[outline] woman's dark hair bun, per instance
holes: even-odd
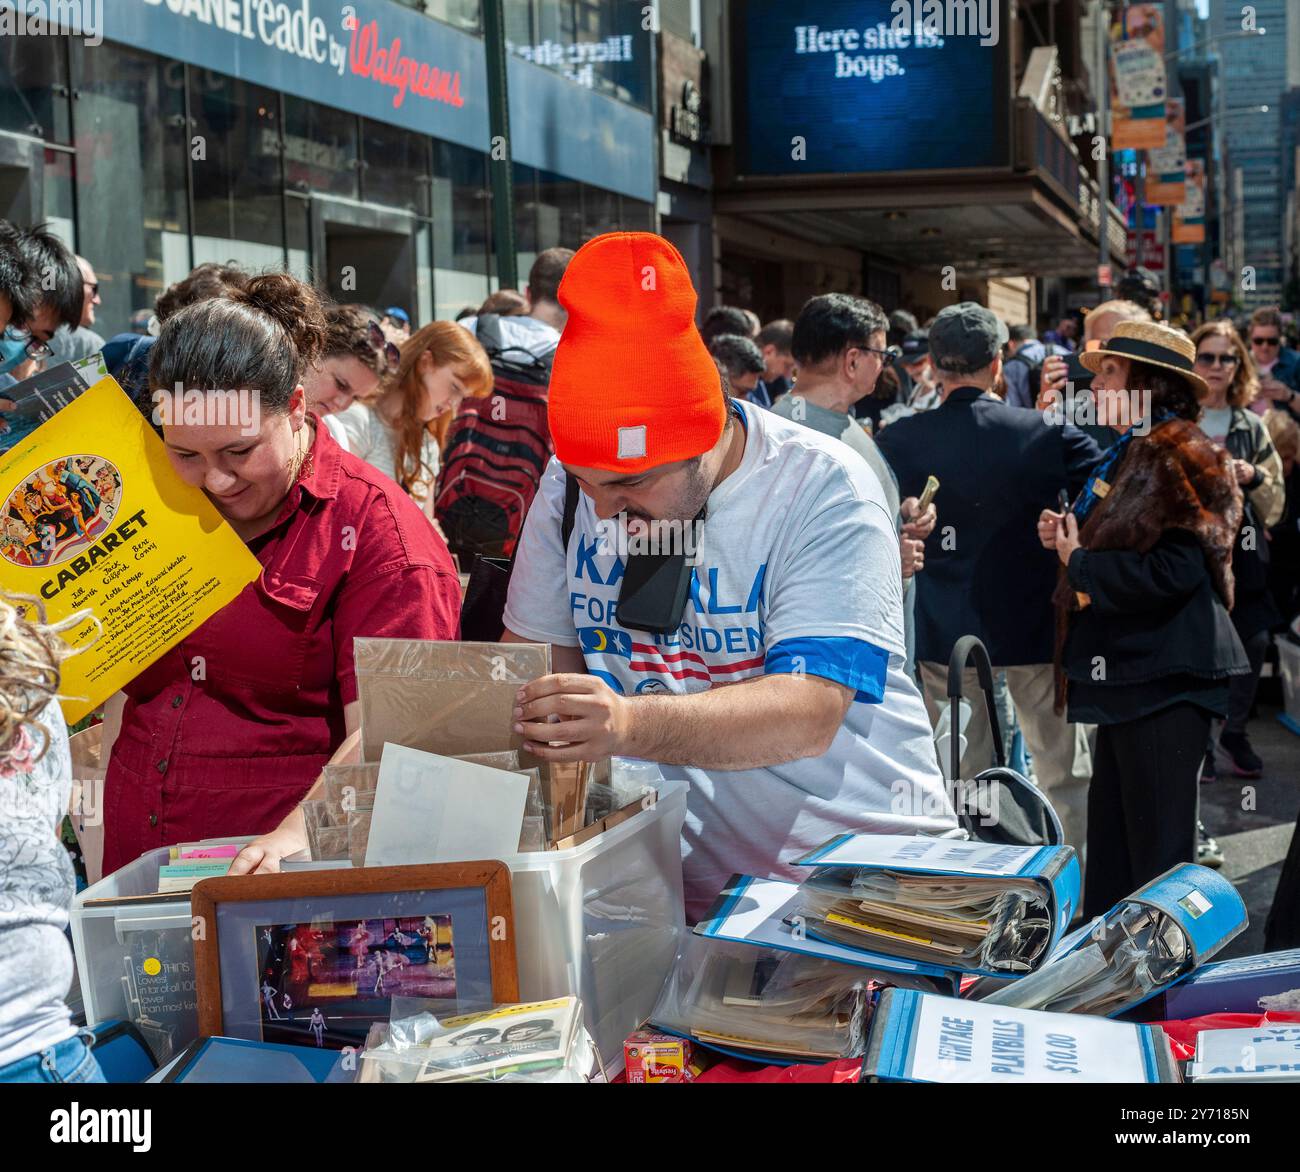
[[[252,278],[243,289],[230,293],[230,299],[248,305],[276,321],[293,342],[303,367],[317,360],[324,352],[328,330],[323,301],[313,287],[286,273],[271,273]]]

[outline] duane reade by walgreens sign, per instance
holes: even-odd
[[[479,141],[487,131],[486,78],[481,41],[417,12],[378,0],[110,0],[105,16],[106,38],[207,68],[457,142]]]

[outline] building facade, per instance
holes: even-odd
[[[602,230],[656,227],[657,188],[653,33],[625,0],[504,0],[510,134],[500,143],[489,133],[489,54],[480,0],[302,0],[272,6],[235,0],[111,0],[100,6],[102,26],[0,37],[0,215],[22,224],[48,222],[95,267],[101,281],[101,332],[123,329],[132,314],[199,262],[234,260],[253,268],[286,266],[343,300],[406,307],[420,321],[454,316],[495,289],[500,243],[494,239],[489,161],[495,151],[512,159],[514,247],[521,275],[547,246],[577,246]]]

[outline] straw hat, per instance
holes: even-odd
[[[1109,341],[1099,348],[1079,354],[1079,361],[1089,372],[1098,373],[1103,357],[1108,355],[1133,360],[1171,371],[1183,377],[1191,386],[1198,400],[1207,396],[1210,390],[1203,378],[1195,372],[1196,346],[1185,333],[1162,324],[1138,321],[1122,321],[1117,324]]]

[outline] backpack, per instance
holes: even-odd
[[[485,314],[477,320],[477,336],[488,355],[494,375],[494,393],[487,397],[465,400],[448,433],[435,501],[435,513],[452,551],[462,557],[510,557],[545,468],[554,451],[547,419],[547,392],[555,350],[539,358],[525,350],[504,345],[499,314]]]
[[[1032,402],[1037,403],[1041,387],[1041,381],[1044,362],[1047,356],[1058,355],[1065,356],[1069,354],[1064,348],[1052,343],[1044,343],[1044,355],[1036,360],[1031,359],[1021,351],[1006,359],[1004,365],[1012,363],[1018,363],[1026,367],[1029,392]]]

